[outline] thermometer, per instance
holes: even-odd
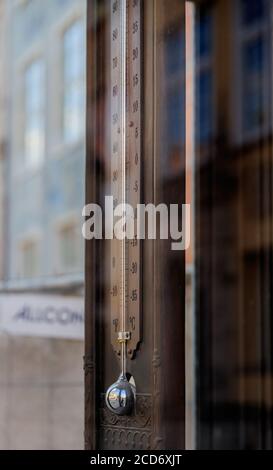
[[[142,158],[141,145],[142,136],[141,121],[142,70],[141,61],[141,33],[142,29],[141,8],[141,0],[111,0],[111,85],[110,89],[111,97],[111,183],[114,206],[130,204],[134,211],[135,217],[137,213],[137,205],[141,203],[141,162]],[[141,338],[140,320],[141,298],[141,278],[140,265],[141,247],[136,235],[136,219],[135,222],[135,236],[131,239],[118,240],[114,238],[111,242],[111,280],[110,291],[111,343],[114,351],[120,359],[121,365],[121,374],[119,380],[108,389],[106,396],[107,406],[114,412],[118,414],[128,414],[132,411],[135,393],[135,386],[127,380],[126,369],[127,359],[133,359]]]

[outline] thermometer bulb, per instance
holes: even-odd
[[[129,415],[133,413],[135,402],[135,387],[130,383],[128,381],[125,375],[121,374],[118,380],[112,385],[108,389],[106,393],[106,403],[110,411],[116,414],[121,416],[125,415]]]

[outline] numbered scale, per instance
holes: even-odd
[[[111,0],[111,107],[111,182],[114,207],[128,204],[133,208],[135,227],[133,237],[122,240],[116,239],[111,240],[111,285],[110,289],[111,341],[114,351],[120,359],[121,365],[121,374],[117,382],[110,387],[106,394],[106,403],[110,410],[117,414],[129,414],[133,411],[135,398],[135,384],[132,378],[129,383],[126,371],[126,361],[133,358],[141,338],[141,325],[140,318],[141,302],[141,280],[140,265],[141,247],[136,235],[136,213],[137,205],[141,203],[141,96],[142,92],[141,59],[142,27],[141,0]]]

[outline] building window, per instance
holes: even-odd
[[[84,51],[84,25],[82,20],[78,20],[65,31],[63,40],[64,76],[63,122],[63,135],[65,142],[73,142],[79,140],[83,134],[85,119],[84,120],[85,110],[85,94],[84,79],[85,71],[84,64],[85,60]]]
[[[210,139],[212,135],[213,123],[212,111],[213,105],[213,76],[212,71],[209,67],[199,73],[198,81],[197,85],[198,101],[198,136],[200,143],[206,142]]]
[[[212,15],[212,10],[208,7],[202,7],[198,12],[198,16],[196,24],[196,33],[197,43],[196,41],[197,56],[199,59],[204,58],[211,56],[212,52],[213,37],[212,30],[213,26]]]
[[[21,277],[24,279],[30,279],[36,277],[38,273],[38,246],[37,242],[32,240],[28,240],[23,243],[21,247]]]
[[[265,117],[264,114],[263,89],[264,60],[265,52],[265,43],[264,38],[260,37],[246,43],[243,49],[243,81],[244,85],[243,90],[243,127],[245,131],[250,131],[263,125]]]
[[[261,131],[266,131],[269,118],[266,104],[270,97],[265,95],[268,88],[267,82],[270,73],[269,66],[270,62],[269,37],[269,26],[268,22],[269,12],[269,4],[266,0],[250,1],[241,0],[241,8],[240,29],[239,33],[241,42],[240,55],[241,53],[241,87],[242,109],[241,126],[244,137],[248,138],[260,134]],[[266,8],[268,11],[266,16]]]
[[[41,60],[37,60],[28,67],[25,73],[25,120],[24,145],[25,163],[27,167],[35,168],[39,166],[44,159],[45,145],[45,71],[44,62]]]
[[[263,19],[265,15],[265,1],[268,1],[266,0],[241,0],[242,6],[242,23],[245,25],[250,25],[255,24]]]
[[[201,144],[207,143],[213,136],[214,107],[213,88],[214,87],[213,80],[213,16],[212,9],[206,6],[199,9],[196,21],[196,84],[197,110],[196,135],[198,143]]]
[[[72,272],[79,268],[80,262],[79,255],[80,241],[78,232],[76,224],[72,223],[68,223],[59,229],[58,237],[59,241],[58,254],[59,252],[59,270],[63,273],[67,273]]]
[[[163,153],[165,161],[165,170],[169,177],[173,177],[181,168],[181,163],[180,154],[185,144],[185,115],[184,111],[185,101],[185,56],[184,49],[185,41],[184,37],[185,31],[180,23],[172,25],[166,32],[165,41],[164,59],[166,82],[165,90],[166,94],[164,107],[165,111],[162,115],[164,122],[164,127],[165,135],[164,142],[167,150]]]

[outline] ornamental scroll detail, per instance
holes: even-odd
[[[152,400],[151,395],[145,394],[138,394],[136,398],[136,411],[134,416],[118,416],[110,412],[105,404],[105,394],[101,395],[100,412],[100,448],[107,450],[151,450],[152,434]]]

